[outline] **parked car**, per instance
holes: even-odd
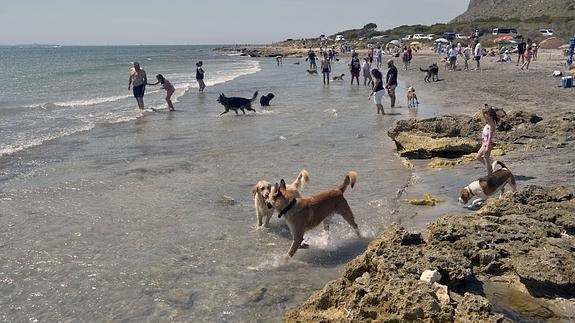
[[[497,28],[493,28],[492,31],[492,35],[517,35],[518,33],[516,29],[514,28],[503,28],[499,27]]]
[[[453,32],[445,32],[441,35],[444,36],[442,37],[450,41],[454,40],[456,38],[456,34]]]
[[[554,32],[554,30],[549,28],[543,28],[545,29],[540,29],[539,31],[542,35],[547,36],[552,36]]]
[[[417,40],[425,39],[426,35],[422,34],[414,34],[412,37],[412,39]]]
[[[469,37],[465,35],[461,34],[455,34],[455,38],[457,39],[461,39],[465,40],[470,38]]]
[[[343,35],[339,34],[335,36],[335,41],[344,41],[345,39]]]
[[[405,37],[401,38],[401,40],[406,41],[412,40],[413,38],[413,36],[411,35],[406,35]]]

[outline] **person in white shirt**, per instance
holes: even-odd
[[[483,49],[483,48],[480,42],[478,40],[477,42],[474,49],[474,55],[476,63],[476,66],[475,70],[479,70],[480,66],[480,60],[482,55]]]
[[[457,55],[459,54],[459,50],[454,46],[452,46],[448,53],[448,57],[450,65],[450,69],[453,71],[456,71],[456,67]]]
[[[364,79],[364,86],[366,86],[372,83],[372,79],[370,71],[371,71],[371,65],[369,62],[369,58],[367,57],[365,57],[362,66],[362,72]]]

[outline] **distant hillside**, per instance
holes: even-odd
[[[571,17],[575,16],[575,0],[470,0],[467,11],[454,19],[453,22],[472,22],[476,20],[482,19],[499,18],[504,19],[517,18],[523,20],[542,16],[553,17]]]

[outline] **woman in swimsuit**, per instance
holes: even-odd
[[[161,84],[162,89],[166,90],[166,95],[165,99],[168,105],[169,111],[175,111],[175,109],[171,100],[171,97],[175,90],[174,86],[166,79],[165,79],[161,73],[156,76],[157,82],[152,84],[146,84],[149,85],[154,85]]]

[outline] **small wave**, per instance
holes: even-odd
[[[93,129],[96,125],[93,123],[88,123],[83,125],[67,129],[63,129],[57,132],[49,134],[44,135],[36,138],[32,138],[25,142],[9,144],[10,145],[0,146],[0,156],[8,155],[36,146],[38,146],[48,141],[76,133],[87,131]]]
[[[124,95],[120,96],[103,97],[88,99],[80,100],[76,100],[57,102],[51,102],[40,104],[36,104],[25,106],[28,108],[38,108],[47,109],[59,107],[64,107],[87,106],[91,106],[100,104],[113,102],[125,99],[132,97],[129,95]]]

